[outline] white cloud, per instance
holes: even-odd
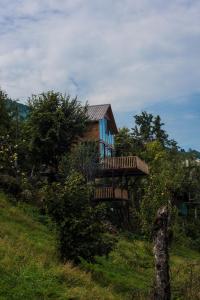
[[[159,0],[123,0],[62,0],[58,1],[54,0],[2,0],[0,15],[0,86],[8,92],[11,97],[25,99],[33,93],[37,93],[51,89],[78,95],[80,99],[95,103],[112,102],[117,110],[127,110],[166,100],[171,101],[200,91],[200,17],[200,1],[172,0],[167,1]]]

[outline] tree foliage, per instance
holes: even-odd
[[[96,172],[97,172],[98,166],[98,160],[99,156],[98,149],[98,145],[99,144],[94,141],[89,141],[85,142],[82,142],[78,144],[73,146],[73,150],[69,153],[63,156],[60,162],[59,167],[59,172],[62,178],[63,177],[67,177],[69,170],[72,171],[77,171],[83,175],[87,182],[92,181],[94,181]]]
[[[83,134],[87,120],[86,111],[86,107],[81,106],[77,99],[78,98],[71,99],[70,96],[66,96],[52,91],[51,92],[43,93],[39,95],[35,95],[29,100],[30,114],[27,123],[27,134],[30,138],[29,143],[29,147],[32,162],[36,165],[40,165],[44,164],[47,165],[52,164],[56,169],[62,155],[70,151],[72,144],[77,138]]]
[[[8,104],[8,100],[9,100],[8,96],[5,92],[0,89],[0,134],[1,136],[8,133],[9,130],[11,125],[11,119],[9,113]]]
[[[138,180],[129,179],[129,189],[131,193],[131,211],[132,219],[137,220],[137,226],[134,226],[133,230],[137,230],[149,238],[151,235],[153,222],[158,208],[164,205],[169,205],[172,209],[174,217],[178,212],[182,214],[181,209],[182,203],[187,202],[191,195],[193,202],[200,202],[200,195],[199,191],[200,181],[199,167],[196,160],[197,156],[196,150],[187,152],[181,151],[174,140],[170,139],[167,133],[163,128],[164,124],[161,120],[160,116],[154,116],[143,111],[141,114],[135,116],[135,127],[130,130],[122,128],[115,140],[117,153],[120,155],[138,155],[148,163],[150,171],[150,175]],[[194,219],[194,208],[191,206],[189,209]],[[186,225],[183,229],[186,235]],[[190,224],[189,218],[186,224]]]
[[[150,235],[152,230],[152,226],[155,215],[158,209],[163,205],[167,205],[171,207],[175,204],[175,194],[180,193],[184,180],[184,167],[178,153],[176,155],[172,155],[170,151],[167,151],[159,141],[154,141],[147,144],[145,152],[143,154],[149,162],[150,171],[150,175],[143,181],[143,197],[142,197],[140,214],[141,220],[141,226],[142,230],[146,235]]]
[[[56,223],[58,228],[60,249],[61,255],[64,260],[68,259],[74,261],[75,263],[79,262],[81,258],[91,261],[94,259],[95,255],[101,255],[106,254],[112,249],[112,241],[104,235],[106,231],[103,221],[104,221],[104,208],[101,206],[91,206],[91,191],[82,175],[76,172],[72,172],[66,179],[64,184],[55,183],[48,187],[45,194],[46,200],[46,208],[48,213],[52,216]]]
[[[173,140],[170,140],[166,131],[163,127],[165,125],[161,120],[160,116],[159,115],[155,116],[150,113],[145,112],[144,110],[140,115],[136,115],[134,116],[135,122],[135,126],[132,130],[131,134],[134,140],[139,141],[140,145],[141,146],[149,142],[156,140],[160,142],[164,147],[175,147],[177,146],[176,142],[172,139]]]
[[[120,129],[118,134],[116,135],[115,140],[115,148],[116,156],[127,156],[133,154],[134,150],[134,143],[133,139],[130,134],[130,130],[128,128],[124,127]]]

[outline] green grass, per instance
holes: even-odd
[[[121,237],[115,250],[110,254],[109,259],[102,257],[97,257],[97,264],[89,264],[83,261],[82,264],[84,268],[91,271],[95,280],[105,287],[108,286],[112,286],[113,290],[124,299],[149,299],[153,291],[154,275],[154,263],[152,253],[152,245],[144,241],[133,239],[129,239]],[[194,251],[187,247],[179,245],[174,245],[170,251],[170,271],[171,279],[172,299],[187,300],[185,299],[196,300],[200,299],[200,253]]]
[[[48,226],[43,225],[38,221],[40,218],[34,210],[27,206],[20,207],[11,205],[3,194],[0,194],[0,299],[18,300],[49,299],[61,300],[62,299],[121,299],[111,291],[109,287],[103,288],[92,280],[90,275],[78,268],[73,267],[70,263],[64,265],[59,262],[56,250],[56,242],[55,233],[50,230]]]
[[[134,295],[138,295],[142,296],[148,295],[150,290],[152,289],[153,267],[153,260],[151,250],[148,246],[148,244],[142,241],[133,240],[131,241],[126,239],[121,238],[118,243],[117,248],[110,255],[108,260],[104,257],[97,257],[97,264],[90,264],[83,262],[84,267],[88,268],[92,273],[94,278],[104,286],[111,285],[113,286],[116,292],[122,295],[128,299],[132,299]]]
[[[67,299],[71,300],[82,299],[88,300],[121,299],[149,299],[153,286],[154,272],[152,250],[152,245],[142,240],[120,236],[116,249],[109,256],[109,258],[102,257],[98,257],[96,264],[89,264],[83,261],[81,267],[73,267],[69,262],[64,265],[59,261],[57,252],[56,235],[50,221],[38,214],[37,210],[27,205],[14,205],[10,203],[3,194],[0,194],[0,300],[28,300],[53,299],[58,300]],[[173,299],[187,299],[196,300],[200,299],[200,254],[192,250],[188,247],[175,246],[172,248],[170,262],[171,270]]]

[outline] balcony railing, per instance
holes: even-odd
[[[128,156],[126,157],[107,157],[103,159],[101,159],[100,164],[100,170],[104,171],[108,171],[108,172],[112,170],[115,171],[126,171],[129,173],[140,174],[138,173],[145,174],[149,174],[149,172],[148,165],[138,157],[136,156]]]
[[[107,187],[99,187],[95,189],[94,199],[97,200],[128,200],[128,191],[124,189],[119,188]]]

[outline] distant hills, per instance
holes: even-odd
[[[20,118],[21,119],[25,119],[27,116],[29,112],[29,107],[27,105],[8,99],[10,100],[6,100],[8,101],[8,106],[11,111],[14,115],[18,114]]]

